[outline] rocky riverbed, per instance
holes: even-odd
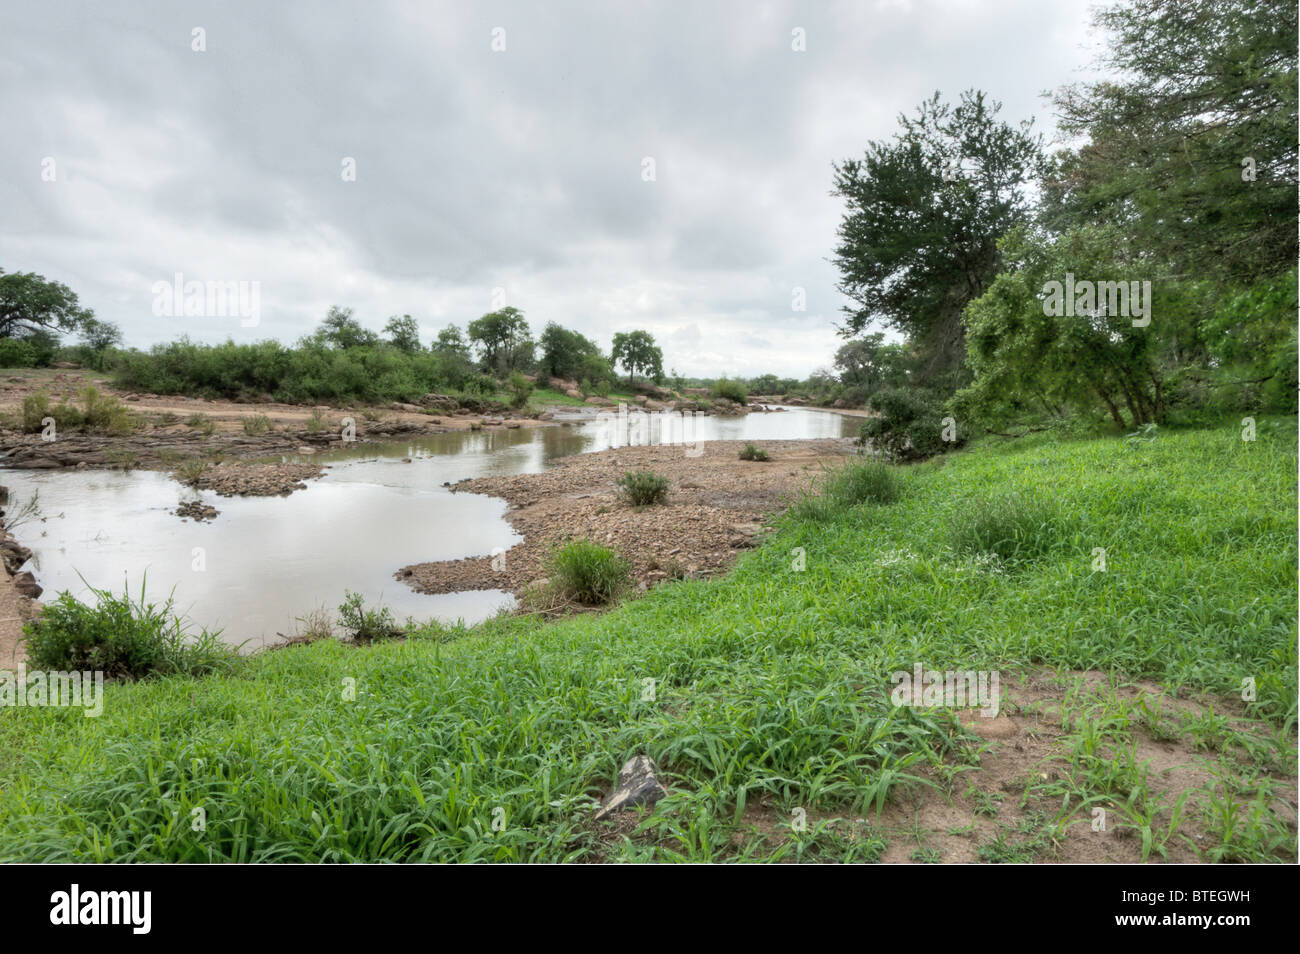
[[[768,462],[739,461],[740,441],[704,442],[700,456],[690,458],[681,446],[625,447],[565,458],[543,473],[464,480],[451,487],[455,492],[484,494],[504,498],[510,506],[506,518],[525,539],[503,554],[462,560],[413,564],[401,568],[394,576],[423,593],[444,593],[475,589],[505,589],[519,594],[532,583],[545,578],[547,557],[555,546],[582,536],[615,549],[629,561],[634,582],[643,589],[669,579],[712,576],[728,567],[742,551],[755,545],[763,532],[763,519],[785,508],[827,468],[842,464],[854,451],[853,439],[754,442],[772,457]],[[623,473],[647,468],[668,478],[670,486],[667,503],[635,509],[621,500],[615,483]]]

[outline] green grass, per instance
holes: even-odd
[[[1294,760],[1296,677],[1296,421],[1262,420],[1257,442],[1243,443],[1238,426],[1161,434],[1135,449],[1119,438],[1069,442],[1043,436],[989,445],[900,472],[894,503],[837,505],[824,521],[789,516],[725,578],[664,585],[607,613],[547,625],[528,618],[501,618],[467,631],[431,627],[361,650],[332,640],[256,656],[230,676],[170,677],[108,686],[101,719],[66,710],[0,709],[0,860],[668,860],[812,858],[870,860],[881,853],[874,827],[865,841],[814,827],[800,837],[750,836],[756,811],[788,823],[792,812],[871,821],[881,806],[972,759],[973,744],[947,712],[890,705],[890,674],[918,663],[934,669],[1100,669],[1233,699],[1250,676],[1259,694],[1245,712],[1276,734],[1272,762]],[[1105,711],[1074,721],[1062,784],[1123,801],[1122,817],[1159,856],[1171,808],[1127,800],[1144,770],[1126,760],[1120,726]],[[1208,859],[1293,858],[1295,844],[1274,803],[1230,780],[1216,781],[1214,799],[1178,807],[1211,831],[1197,849]],[[1017,495],[1071,519],[1051,524],[1050,543],[1011,573],[953,543],[974,501]],[[657,760],[673,792],[632,833],[591,822],[591,808],[627,758],[642,751]],[[1044,857],[1053,849],[1056,825],[1045,821],[1032,831],[1001,831],[978,850],[990,862]],[[1184,727],[1136,710],[1173,732],[1198,731],[1210,746],[1230,744],[1213,718]],[[206,830],[194,831],[188,819],[201,806]],[[1094,570],[1096,547],[1106,549],[1106,570]]]

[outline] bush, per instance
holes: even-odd
[[[747,443],[739,453],[739,459],[743,461],[750,461],[765,462],[771,460],[768,454],[765,450],[758,448],[754,443]]]
[[[358,643],[369,643],[401,636],[404,632],[394,621],[388,608],[382,607],[377,610],[365,609],[363,597],[359,594],[346,592],[346,600],[339,606],[340,624],[351,640]]]
[[[587,540],[576,540],[565,545],[552,554],[549,571],[552,584],[561,595],[586,605],[600,605],[612,601],[628,584],[630,577],[629,563],[612,550]]]
[[[1028,562],[1045,556],[1063,544],[1069,535],[1066,523],[1057,509],[1045,501],[1025,498],[1018,494],[1008,494],[990,499],[967,500],[955,512],[952,529],[952,546],[957,553],[970,555],[993,554],[1004,563],[1011,565]]]
[[[945,415],[942,400],[929,392],[914,388],[888,388],[875,392],[870,398],[868,406],[880,416],[866,418],[860,428],[859,443],[872,446],[893,459],[921,459],[936,455],[960,444],[961,440],[950,442],[943,441],[943,419]]]
[[[95,387],[86,387],[82,393],[84,407],[83,425],[87,430],[116,435],[124,435],[136,429],[137,421],[124,404],[114,397],[100,395]]]
[[[711,396],[715,398],[724,398],[740,404],[745,404],[749,401],[746,386],[740,381],[723,378],[713,383],[710,390]]]
[[[627,502],[634,506],[646,506],[665,502],[669,486],[668,479],[651,471],[635,471],[623,475],[618,479],[617,484],[621,494]]]
[[[51,406],[47,392],[40,391],[24,398],[22,408],[22,427],[25,432],[36,433],[43,430],[45,418],[53,418],[56,430],[73,431],[83,430],[118,435],[130,433],[139,425],[140,419],[129,411],[117,398],[101,396],[95,388],[87,387],[82,393],[84,411],[66,402]]]
[[[35,366],[37,358],[36,351],[29,342],[20,339],[10,338],[2,338],[0,342],[0,368],[31,368]]]
[[[139,600],[135,602],[125,590],[121,597],[95,589],[96,605],[84,604],[65,591],[45,607],[41,617],[25,625],[27,651],[32,668],[66,671],[79,670],[103,671],[108,678],[139,678],[153,674],[199,674],[233,671],[239,660],[237,649],[222,642],[218,634],[202,630],[197,637],[188,636],[181,621],[172,612],[173,601],[170,597],[161,605],[145,602],[143,584]]]
[[[522,373],[515,371],[508,377],[507,387],[510,392],[510,406],[517,409],[521,408],[527,403],[534,386]]]

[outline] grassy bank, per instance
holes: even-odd
[[[890,673],[914,667],[971,670],[1093,670],[1209,693],[1227,716],[1207,727],[1113,698],[1099,709],[1064,704],[1062,770],[1031,774],[1023,794],[1046,808],[1026,851],[1046,853],[1095,804],[1107,804],[1155,843],[1177,841],[1179,825],[1195,825],[1202,858],[1294,858],[1294,833],[1269,781],[1294,763],[1296,675],[1296,421],[1261,420],[1257,441],[1245,442],[1238,426],[1164,434],[1150,441],[1029,439],[986,446],[902,471],[893,502],[853,503],[841,494],[829,505],[800,508],[777,521],[777,533],[725,578],[663,586],[605,615],[544,626],[515,617],[467,631],[432,628],[411,640],[361,649],[322,642],[253,658],[234,676],[174,677],[109,686],[102,718],[67,710],[0,709],[0,858],[11,860],[490,860],[780,858],[872,860],[894,835],[882,830],[848,839],[822,820],[791,833],[787,820],[800,807],[813,819],[865,816],[921,791],[952,795],[985,748],[949,711],[893,707]],[[1131,736],[1148,729],[1192,742],[1222,772],[1178,812],[1127,749]],[[640,826],[593,824],[590,809],[626,758],[643,751],[659,761],[673,792]],[[1014,861],[1006,840],[979,857]],[[1244,678],[1255,679],[1257,701],[1240,702]]]

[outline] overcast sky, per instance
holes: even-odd
[[[99,317],[118,323],[132,346],[188,335],[196,341],[294,339],[315,327],[332,303],[352,306],[361,322],[378,330],[393,313],[417,317],[425,344],[448,321],[463,325],[503,301],[524,311],[536,334],[550,320],[586,333],[607,350],[613,333],[645,327],[663,346],[666,367],[690,375],[804,375],[831,361],[842,302],[830,262],[842,206],[830,196],[832,164],[895,132],[896,117],[939,89],[947,98],[977,86],[1004,103],[1003,115],[1051,133],[1052,117],[1040,93],[1080,78],[1094,42],[1085,0],[667,3],[125,3],[6,0],[0,48],[0,269],[40,273],[69,284]],[[258,281],[259,319],[154,315],[154,285],[178,273],[188,281]],[[794,288],[806,289],[806,311],[792,310]],[[791,49],[796,28],[806,37],[806,52]],[[355,182],[343,179],[347,157],[355,160]],[[646,157],[654,159],[654,182],[644,179]],[[198,27],[207,50],[194,51]]]

